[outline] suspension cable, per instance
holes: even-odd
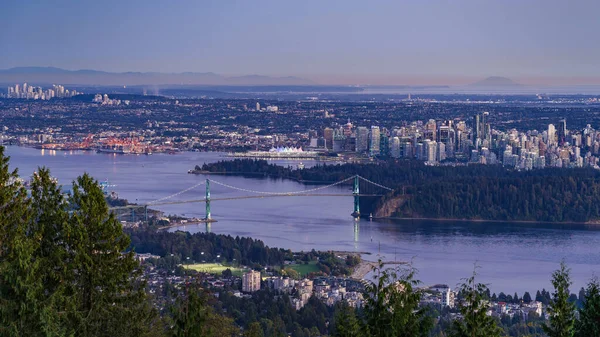
[[[210,179],[210,181],[216,184],[232,189],[245,192],[258,194],[269,195],[282,195],[299,194],[303,194],[317,191],[329,188],[343,183],[349,181],[356,176],[354,176],[347,178],[329,185],[319,187],[311,189],[306,190],[302,190],[287,192],[275,192],[259,191],[253,190],[237,187],[230,185],[214,180]]]
[[[160,202],[177,196],[196,188],[200,186],[205,184],[205,181],[202,181],[202,182],[183,190],[171,195],[152,201],[147,203],[147,205],[152,205],[152,204]]]
[[[385,189],[389,191],[393,191],[393,189],[379,184],[369,180],[361,176],[357,176],[361,179],[366,182],[378,187]]]

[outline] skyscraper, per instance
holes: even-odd
[[[567,132],[566,119],[561,119],[559,122],[559,127],[557,131],[558,141],[558,143],[561,145],[565,143],[566,141]]]
[[[328,128],[325,128],[323,133],[325,141],[326,148],[332,150],[333,148],[334,131],[332,128],[326,127]]]
[[[369,131],[367,127],[362,127],[362,126],[357,128],[356,135],[356,152],[362,153],[367,151],[368,150],[369,138]]]
[[[548,145],[555,144],[556,140],[556,130],[554,125],[553,124],[549,124],[548,126],[547,135],[547,143]]]
[[[371,156],[376,156],[380,154],[380,130],[378,126],[372,126],[371,129],[370,139],[369,150]]]
[[[393,137],[391,143],[391,149],[390,153],[391,157],[395,158],[399,158],[400,156],[400,141],[399,137]]]

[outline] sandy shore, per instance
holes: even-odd
[[[358,279],[362,280],[362,279],[378,265],[378,262],[369,261],[361,260],[361,261],[355,268],[352,274],[351,273],[351,278]],[[384,266],[389,265],[393,265],[406,264],[406,262],[394,261],[385,261],[383,262]]]

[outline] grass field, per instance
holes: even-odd
[[[184,268],[212,274],[221,274],[221,272],[229,268],[235,276],[241,276],[244,271],[242,268],[227,266],[215,263],[199,263],[197,264],[182,265],[184,266]]]
[[[312,261],[308,263],[310,264],[299,264],[287,265],[284,267],[289,268],[290,268],[296,271],[302,276],[312,272],[316,272],[320,271],[316,264],[318,262],[314,261]]]

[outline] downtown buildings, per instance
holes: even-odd
[[[64,98],[71,97],[82,94],[82,93],[75,90],[70,90],[61,85],[52,85],[52,88],[44,89],[41,87],[34,87],[25,83],[22,85],[18,84],[11,86],[7,88],[6,98],[23,99],[35,99],[48,100],[54,98]]]
[[[351,152],[368,157],[417,159],[432,165],[443,163],[459,163],[499,164],[516,169],[527,170],[548,167],[566,168],[579,167],[597,167],[600,156],[600,132],[588,125],[582,130],[568,130],[566,119],[559,119],[557,126],[550,124],[543,131],[533,130],[528,131],[512,129],[504,131],[494,129],[489,123],[490,115],[487,111],[475,115],[469,120],[441,120],[415,121],[390,129],[378,126],[359,126],[354,128],[351,123],[336,127],[328,127],[324,131],[326,150],[336,152]]]

